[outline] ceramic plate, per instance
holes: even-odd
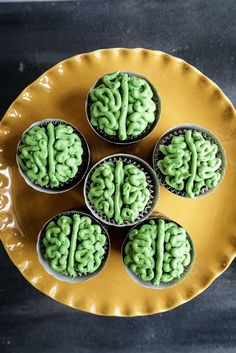
[[[0,125],[0,139],[1,143],[0,156],[0,227],[1,231],[0,236],[4,246],[11,259],[26,279],[39,290],[54,299],[71,307],[92,313],[105,315],[130,316],[158,313],[171,309],[191,299],[207,288],[214,279],[228,267],[236,253],[236,196],[236,113],[231,103],[214,83],[193,67],[185,62],[162,52],[139,49],[108,49],[75,56],[58,64],[41,76],[21,93],[5,114]],[[37,236],[43,224],[52,216],[66,210],[84,207],[82,185],[64,194],[53,195],[37,192],[28,186],[18,172],[15,157],[17,143],[23,131],[33,122],[51,117],[64,119],[77,126],[90,143],[93,164],[109,154],[125,152],[136,155],[147,160],[158,138],[172,126],[187,123],[197,124],[210,129],[220,140],[226,152],[228,165],[225,177],[218,189],[207,196],[193,200],[179,197],[161,187],[159,201],[155,210],[166,215],[185,227],[194,240],[196,249],[196,257],[192,272],[182,282],[171,288],[159,290],[145,288],[132,281],[123,267],[120,251],[122,242],[127,230],[110,229],[112,248],[111,255],[106,267],[99,276],[86,282],[73,284],[60,282],[45,271],[39,262],[36,252],[36,244]],[[156,129],[148,138],[136,144],[124,147],[112,145],[99,138],[90,127],[85,116],[85,103],[87,92],[96,80],[106,73],[118,69],[135,72],[146,77],[155,85],[162,99],[162,113]]]

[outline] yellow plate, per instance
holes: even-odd
[[[169,310],[193,298],[206,288],[229,265],[236,253],[236,119],[235,111],[231,103],[214,83],[186,62],[161,52],[142,49],[109,49],[76,56],[58,64],[38,78],[35,82],[25,89],[9,108],[0,125],[0,139],[1,143],[0,156],[0,206],[1,210],[0,217],[1,240],[12,261],[31,284],[50,297],[71,307],[93,313],[105,315],[128,316],[151,314]],[[125,230],[111,230],[112,252],[105,270],[96,278],[83,283],[72,284],[60,282],[48,274],[39,263],[35,248],[38,233],[42,225],[52,216],[62,211],[85,206],[81,186],[64,194],[55,195],[43,194],[32,189],[26,184],[18,172],[15,160],[16,145],[23,131],[33,122],[51,117],[65,119],[78,127],[89,141],[93,163],[112,153],[125,152],[135,154],[147,160],[157,139],[168,129],[175,125],[190,123],[201,125],[211,130],[219,139],[225,148],[228,164],[226,175],[218,189],[207,196],[194,200],[181,198],[170,193],[163,188],[156,209],[184,226],[192,236],[196,247],[196,260],[192,271],[183,282],[171,288],[161,290],[145,289],[130,279],[122,264],[120,249]],[[102,140],[93,132],[85,118],[85,101],[88,90],[97,79],[106,73],[118,69],[136,72],[148,78],[157,88],[162,99],[162,114],[156,129],[148,138],[137,144],[126,147],[112,145]]]

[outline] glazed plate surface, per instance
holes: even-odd
[[[209,286],[212,281],[229,266],[236,253],[236,142],[236,114],[234,108],[228,99],[216,85],[196,69],[182,60],[161,52],[142,49],[106,49],[76,56],[61,62],[45,73],[23,91],[10,107],[0,123],[0,237],[7,252],[13,262],[28,281],[39,290],[54,299],[74,308],[101,315],[129,316],[153,314],[169,310],[192,299]],[[132,281],[123,266],[120,251],[122,242],[128,229],[109,229],[111,240],[111,254],[106,267],[99,276],[86,282],[73,284],[61,282],[48,274],[39,263],[36,251],[37,236],[43,224],[51,217],[63,211],[84,207],[83,184],[65,193],[56,195],[44,194],[29,187],[24,181],[18,171],[15,159],[16,147],[23,131],[32,123],[47,118],[58,118],[66,120],[80,129],[90,145],[92,164],[113,153],[128,153],[136,155],[148,161],[153,148],[158,138],[167,130],[176,125],[188,123],[200,125],[212,131],[221,142],[226,152],[227,168],[225,177],[218,189],[207,196],[193,200],[179,197],[161,187],[159,200],[155,210],[173,219],[186,228],[195,243],[196,253],[195,263],[191,272],[182,282],[173,287],[159,290],[145,288]],[[104,74],[118,69],[135,72],[144,76],[155,85],[162,99],[162,110],[160,119],[154,132],[146,139],[136,144],[127,146],[112,145],[97,136],[87,122],[85,112],[85,102],[88,91],[95,81]]]

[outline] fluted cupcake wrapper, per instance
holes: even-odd
[[[217,157],[221,158],[222,164],[219,170],[221,177],[217,185],[213,188],[209,188],[206,186],[201,189],[199,195],[195,195],[194,198],[200,197],[204,196],[213,191],[217,189],[220,183],[224,177],[227,164],[224,150],[218,139],[207,129],[197,125],[189,124],[186,124],[174,127],[169,130],[162,135],[154,147],[152,155],[152,165],[161,183],[166,189],[175,194],[182,197],[190,198],[186,191],[179,191],[167,184],[165,180],[165,176],[160,170],[157,165],[158,161],[164,158],[164,156],[160,150],[160,145],[168,145],[173,137],[183,134],[188,130],[197,131],[203,134],[204,139],[208,140],[212,143],[216,144],[218,147]]]
[[[46,271],[57,279],[65,282],[74,283],[83,282],[95,277],[103,270],[108,260],[111,246],[110,242],[110,238],[106,227],[102,224],[90,214],[86,212],[79,210],[72,210],[70,211],[66,211],[54,216],[47,221],[43,226],[38,236],[36,248],[39,260],[42,265]],[[56,221],[62,216],[68,216],[72,217],[74,214],[78,214],[81,216],[87,216],[92,219],[92,223],[100,226],[102,230],[102,234],[106,235],[106,243],[104,246],[105,253],[103,256],[102,261],[98,269],[92,273],[85,274],[83,273],[77,272],[77,277],[73,278],[68,275],[58,272],[52,269],[47,261],[44,257],[45,251],[45,247],[42,242],[45,232],[47,225],[52,221]]]
[[[150,220],[154,220],[158,222],[159,219],[163,219],[165,221],[170,221],[174,223],[178,226],[182,227],[183,226],[166,216],[160,213],[154,212],[153,212],[150,217],[132,227],[127,234],[122,244],[121,253],[123,264],[128,274],[131,278],[133,280],[140,285],[146,288],[157,289],[162,289],[171,287],[175,285],[184,280],[185,277],[191,272],[195,258],[195,249],[192,238],[191,237],[187,231],[186,232],[186,237],[190,244],[191,250],[190,252],[191,260],[190,264],[184,268],[184,271],[179,278],[176,278],[171,281],[167,283],[159,282],[161,283],[157,286],[153,285],[150,281],[146,281],[142,280],[139,276],[134,273],[129,267],[125,265],[124,261],[125,255],[125,249],[127,242],[128,244],[130,233],[135,229],[140,229],[143,224],[147,224]]]
[[[43,186],[37,185],[34,181],[27,177],[16,159],[19,171],[22,176],[27,184],[33,188],[38,191],[52,194],[61,193],[69,190],[75,187],[81,182],[85,175],[88,169],[90,162],[90,149],[88,144],[85,138],[81,132],[75,126],[68,122],[61,119],[44,119],[44,120],[37,122],[33,124],[23,132],[21,138],[18,143],[17,148],[17,157],[19,154],[19,148],[22,142],[22,136],[29,131],[31,128],[36,126],[41,127],[46,127],[50,122],[55,126],[62,124],[68,125],[72,127],[75,133],[80,137],[82,145],[83,151],[82,160],[82,164],[78,167],[78,171],[76,175],[72,178],[67,181],[62,183],[57,187],[51,187],[50,184]]]
[[[144,139],[153,131],[157,124],[159,120],[161,113],[161,100],[156,88],[154,86],[147,78],[143,76],[133,72],[129,72],[121,70],[120,69],[120,73],[126,73],[131,76],[137,76],[144,79],[150,86],[152,90],[153,94],[153,100],[156,105],[155,118],[154,123],[149,123],[145,130],[141,134],[137,136],[130,136],[124,141],[119,140],[118,136],[111,136],[107,134],[101,129],[92,125],[90,115],[90,108],[91,104],[90,96],[90,92],[102,82],[102,77],[97,80],[90,89],[87,96],[85,104],[85,110],[87,119],[91,127],[98,136],[104,140],[114,144],[121,145],[127,145],[135,143],[140,141]]]
[[[84,185],[84,196],[86,205],[92,214],[101,221],[108,225],[113,226],[120,227],[131,226],[138,223],[146,218],[151,214],[154,209],[159,197],[159,183],[156,175],[154,171],[147,162],[135,156],[127,154],[117,154],[106,157],[94,165],[87,175]],[[125,221],[121,224],[117,224],[114,220],[107,217],[101,212],[97,211],[93,205],[88,198],[88,194],[91,184],[91,177],[96,168],[107,162],[112,162],[114,163],[120,159],[124,164],[131,164],[142,170],[145,174],[148,185],[148,189],[150,193],[150,197],[146,206],[144,210],[140,212],[137,218],[132,222]]]

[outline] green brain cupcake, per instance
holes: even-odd
[[[173,221],[163,217],[151,217],[148,219],[138,224],[130,231],[125,240],[122,248],[123,262],[130,276],[141,285],[152,288],[160,288],[169,287],[181,281],[190,270],[194,259],[194,250],[192,240],[183,227]]]
[[[37,249],[40,261],[48,272],[57,278],[64,281],[73,282],[83,281],[95,276],[103,269],[108,257],[110,244],[107,232],[104,227],[91,216],[86,213],[78,211],[71,211],[62,213],[50,219],[43,228],[38,237]]]
[[[24,132],[18,145],[16,157],[20,172],[28,184],[37,190],[52,193],[63,192],[73,187],[79,183],[85,174],[89,164],[90,156],[88,144],[82,134],[72,125],[62,120],[50,120],[48,119],[34,124]]]
[[[162,184],[170,191],[180,196],[194,198],[205,194],[216,189],[222,179],[223,179],[226,166],[226,161],[224,151],[218,140],[207,130],[197,126],[186,125],[177,127],[170,130],[165,134],[161,138],[155,146],[153,154],[153,166]]]
[[[156,175],[150,166],[144,161],[135,156],[123,154],[119,154],[104,158],[93,167],[87,176],[85,183],[84,190],[85,201],[87,206],[93,214],[95,216],[107,224],[112,225],[123,226],[132,225],[145,218],[151,213],[155,206],[159,193],[159,187]]]
[[[107,74],[97,81],[88,94],[86,110],[88,119],[92,127],[95,131],[99,135],[110,142],[123,144],[134,143],[144,138],[153,130],[157,123],[160,115],[160,99],[156,90],[150,82],[145,78],[135,74],[121,71]]]

